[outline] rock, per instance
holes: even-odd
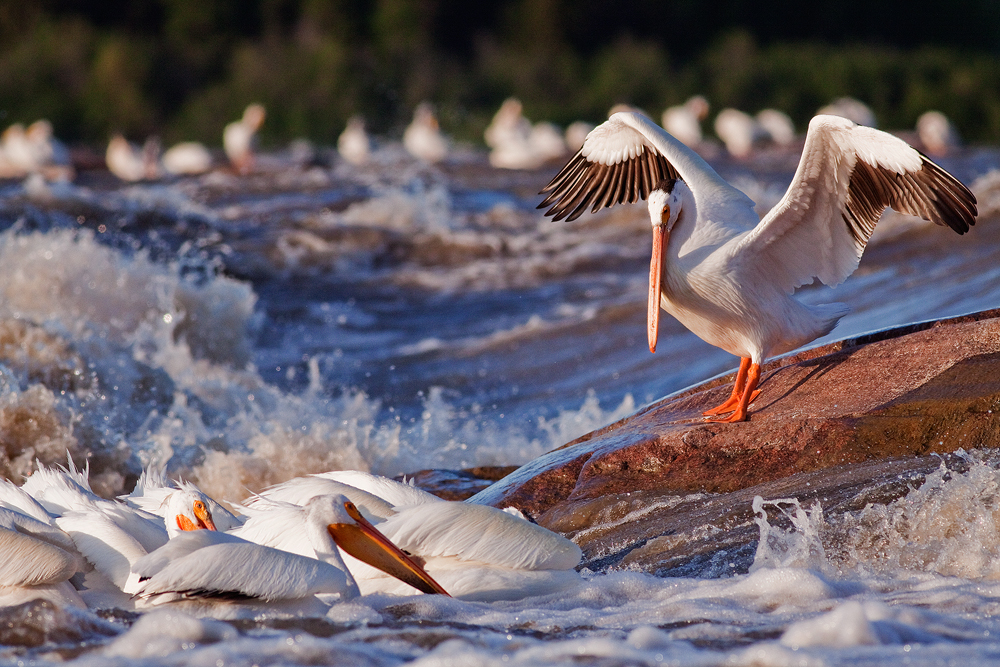
[[[677,496],[696,492],[731,493],[800,473],[875,460],[951,452],[959,448],[988,447],[1000,445],[1000,422],[992,412],[1000,409],[1000,309],[962,317],[905,326],[816,348],[770,362],[762,373],[761,394],[751,408],[750,421],[736,424],[705,423],[700,413],[727,398],[733,376],[719,378],[666,398],[621,421],[587,435],[529,463],[473,497],[472,501],[498,506],[515,506],[545,525],[559,526],[570,506],[581,512],[587,501],[637,493],[655,496]]]
[[[410,474],[402,475],[394,478],[398,481],[410,482],[415,486],[431,493],[445,500],[458,501],[465,500],[517,469],[517,466],[482,466],[463,470],[433,469],[423,470]]]
[[[796,474],[729,493],[676,495],[657,491],[641,491],[611,494],[597,498],[564,501],[540,516],[537,523],[570,537],[585,552],[582,566],[598,571],[610,568],[638,569],[662,576],[683,576],[716,577],[747,572],[754,559],[760,532],[752,507],[755,495],[767,499],[796,498],[802,508],[821,500],[823,516],[834,522],[846,512],[859,512],[870,504],[888,504],[923,484],[927,475],[945,465],[953,472],[965,472],[969,467],[969,459],[954,455],[937,455],[886,460],[877,460]],[[780,529],[788,529],[788,522],[779,513],[769,512],[769,522]]]

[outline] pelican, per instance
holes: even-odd
[[[702,142],[701,122],[707,116],[710,107],[708,101],[702,95],[697,95],[690,98],[682,105],[669,107],[664,111],[661,119],[664,127],[667,131],[688,146],[695,147]]]
[[[105,156],[107,169],[120,179],[129,182],[137,182],[145,179],[152,180],[158,178],[159,174],[158,158],[159,148],[158,142],[154,140],[148,140],[141,149],[134,147],[120,134],[116,134],[110,139]]]
[[[302,614],[325,613],[326,596],[337,595],[342,601],[358,596],[359,589],[339,554],[338,548],[426,593],[449,595],[421,566],[395,546],[367,521],[345,496],[329,495],[312,498],[303,508],[293,507],[292,529],[311,546],[313,558],[257,544],[228,533],[197,531],[180,535],[133,565],[133,572],[143,579],[136,593],[141,605],[151,606],[176,601],[194,601],[197,610],[213,614],[240,614],[241,610],[217,604],[221,600],[244,600],[251,611],[262,603],[278,611]]]
[[[240,120],[232,122],[225,126],[223,133],[223,146],[226,154],[234,168],[241,174],[247,174],[252,170],[254,161],[253,149],[256,134],[265,120],[266,112],[263,105],[254,103],[247,106]]]
[[[574,569],[583,553],[572,541],[524,519],[516,510],[500,510],[489,506],[444,500],[409,485],[360,471],[334,471],[295,479],[262,492],[261,497],[248,504],[249,520],[234,533],[249,540],[295,553],[312,556],[311,547],[303,541],[301,528],[296,528],[290,509],[316,496],[331,493],[345,495],[392,543],[421,560],[426,571],[458,598],[485,601],[518,598],[554,592],[579,583],[580,577]],[[407,586],[345,554],[345,561],[363,593],[378,592],[397,594],[413,593]]]
[[[338,153],[349,163],[358,167],[367,163],[371,155],[371,141],[366,131],[364,119],[359,116],[351,116],[344,130],[338,138],[337,147]]]
[[[564,133],[564,140],[568,149],[574,152],[581,148],[587,135],[594,129],[594,125],[585,121],[575,121],[568,126]]]
[[[423,102],[415,109],[413,120],[404,132],[403,139],[404,146],[409,153],[415,157],[429,163],[437,163],[444,159],[447,154],[448,148],[446,139],[442,134],[431,103]]]
[[[161,161],[164,171],[174,175],[198,175],[208,172],[212,167],[212,156],[210,152],[202,143],[194,141],[185,141],[172,146],[164,152]]]
[[[86,604],[69,581],[71,577],[83,568],[83,562],[70,537],[49,523],[7,508],[0,508],[0,606],[14,606],[33,599],[46,599],[58,604],[85,608]]]
[[[780,146],[786,146],[792,143],[795,138],[795,130],[794,125],[790,117],[783,112],[775,109],[764,109],[756,114],[755,119],[757,124],[770,139],[771,141]]]
[[[957,130],[942,112],[931,110],[922,114],[917,121],[916,128],[919,139],[929,154],[936,156],[945,155],[959,146],[960,142]]]
[[[107,593],[132,592],[138,580],[130,575],[131,566],[148,553],[166,544],[170,537],[181,532],[201,529],[216,530],[207,498],[196,489],[177,489],[166,498],[161,517],[115,501],[101,498],[91,491],[88,480],[89,469],[77,470],[70,458],[67,470],[41,467],[26,480],[22,491],[33,498],[45,511],[54,516],[52,523],[66,533],[96,573],[89,574],[86,583],[87,588]],[[8,491],[3,495],[9,499],[13,495]]]
[[[127,495],[119,496],[119,500],[132,507],[163,518],[169,538],[175,536],[179,531],[208,528],[214,530],[228,531],[241,525],[240,520],[219,503],[205,494],[193,484],[182,480],[175,482],[167,479],[164,470],[150,467],[144,470],[131,493]]]
[[[736,158],[745,158],[749,156],[754,145],[768,137],[766,130],[761,126],[755,118],[737,109],[728,108],[721,111],[714,122],[714,128],[717,135],[724,143],[728,152]]]
[[[817,115],[834,115],[846,118],[857,124],[874,128],[877,127],[876,117],[870,107],[863,102],[851,97],[840,97],[817,111]]]
[[[550,207],[545,215],[574,220],[588,207],[592,210],[646,198],[653,232],[647,323],[650,350],[655,353],[660,307],[705,341],[742,358],[730,399],[705,413],[711,420],[735,422],[747,419],[747,407],[756,395],[761,365],[767,357],[789,351],[828,333],[849,310],[844,304],[805,305],[791,297],[795,289],[816,279],[834,287],[853,273],[885,207],[943,224],[962,235],[974,224],[977,211],[976,197],[951,175],[899,138],[837,116],[815,116],[810,123],[798,168],[784,197],[762,220],[757,217],[752,199],[723,180],[704,160],[643,115],[620,112],[590,133],[583,147],[541,192],[547,195],[538,208]]]

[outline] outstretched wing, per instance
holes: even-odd
[[[953,176],[899,138],[836,116],[820,115],[811,120],[803,153],[792,183],[782,200],[732,251],[732,260],[740,270],[762,271],[788,292],[817,278],[833,287],[853,273],[885,207],[948,226],[961,235],[974,225],[978,207],[974,194]]]
[[[709,205],[737,202],[752,209],[753,204],[743,193],[730,186],[698,155],[643,115],[635,112],[619,112],[589,133],[583,146],[540,193],[548,195],[537,208],[550,207],[546,214],[557,219],[575,220],[590,206],[591,212],[620,203],[633,203],[648,196],[662,179],[680,178],[687,183],[702,207],[701,194],[710,191],[713,195],[704,204]]]

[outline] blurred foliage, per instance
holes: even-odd
[[[257,0],[0,0],[0,124],[49,117],[64,140],[101,143],[117,130],[137,140],[156,132],[166,141],[197,139],[218,145],[222,127],[253,100],[266,104],[265,144],[303,136],[332,144],[349,116],[360,112],[374,132],[399,136],[417,102],[426,99],[436,103],[443,128],[460,139],[477,141],[504,97],[518,95],[529,118],[567,124],[578,119],[600,122],[614,103],[634,104],[657,118],[663,109],[699,92],[710,100],[714,113],[729,105],[751,112],[770,106],[787,111],[801,130],[817,108],[840,96],[853,95],[873,107],[882,128],[912,128],[919,114],[933,107],[949,115],[967,141],[1000,142],[1000,4],[987,0],[954,0],[946,11],[929,0],[878,3],[852,0],[777,1],[766,7],[742,0],[661,2],[653,0]]]

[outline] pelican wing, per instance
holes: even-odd
[[[635,112],[618,112],[591,132],[580,149],[540,193],[548,195],[537,208],[550,207],[546,214],[557,219],[575,220],[590,206],[592,212],[620,203],[633,203],[648,196],[662,179],[680,178],[688,184],[698,201],[699,216],[712,220],[718,219],[716,207],[736,205],[744,210],[753,208],[753,202],[744,194],[724,181],[700,156],[643,115]]]
[[[302,506],[279,502],[271,502],[269,507],[260,502],[247,509],[248,519],[243,525],[235,529],[231,534],[251,542],[307,557],[315,557],[315,549],[309,539],[306,529],[306,519]]]
[[[55,520],[57,525],[71,537],[80,553],[102,574],[120,588],[125,586],[129,576],[130,564],[143,557],[147,552],[136,539],[107,516],[98,512],[71,511]]]
[[[313,497],[334,494],[341,494],[346,496],[357,505],[363,514],[370,520],[377,520],[392,514],[392,506],[380,497],[351,485],[326,476],[329,472],[292,479],[271,487],[244,501],[244,507],[251,509],[257,507],[269,508],[273,502],[303,506]]]
[[[402,550],[423,558],[448,557],[516,569],[531,570],[558,570],[571,569],[579,563],[582,553],[577,545],[558,534],[490,506],[456,502],[439,502],[396,509],[398,513],[379,524],[379,530]]]
[[[816,116],[810,123],[801,160],[786,195],[751,233],[747,234],[732,251],[733,262],[747,262],[741,268],[765,272],[789,293],[816,277],[829,286],[838,285],[854,271],[885,207],[945,225],[963,235],[975,222],[977,208],[976,197],[957,179],[899,138],[836,116]]]
[[[441,498],[410,484],[399,482],[393,479],[357,470],[339,470],[320,473],[315,476],[318,477],[333,480],[380,498],[391,506],[404,506],[436,502],[442,502]],[[341,491],[357,505],[363,504],[349,493]]]
[[[298,599],[317,594],[343,593],[348,587],[346,574],[327,563],[255,544],[219,533],[209,538],[196,534],[214,531],[190,531],[177,536],[161,549],[166,549],[179,540],[167,553],[154,552],[134,565],[133,571],[143,576],[152,576],[140,585],[137,595],[146,598],[171,593],[190,598],[205,597],[244,596],[268,601]]]
[[[82,567],[82,562],[76,555],[51,544],[11,530],[0,529],[0,586],[29,586],[59,583],[68,579]]]

